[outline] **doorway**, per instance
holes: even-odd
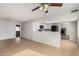
[[[61,39],[68,39],[69,41],[69,35],[66,35],[66,28],[61,28]]]
[[[66,28],[61,28],[61,34],[62,36],[66,36]]]
[[[20,37],[20,25],[16,25],[16,38],[19,37]]]

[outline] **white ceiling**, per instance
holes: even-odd
[[[43,17],[43,12],[39,10],[33,11],[31,11],[31,10],[41,4],[31,3],[0,3],[0,19],[6,19],[11,20],[22,21],[26,21],[31,20],[38,19]],[[67,15],[72,15],[70,12],[70,11],[79,7],[79,4],[77,3],[64,3],[62,7],[49,7],[48,11],[50,11],[46,14],[44,15],[48,18],[50,18],[51,15],[52,19],[53,19],[53,17],[56,19],[55,17],[62,15],[61,17],[63,17],[63,14],[65,17],[65,13],[67,17]],[[78,13],[77,12],[77,14],[78,14]],[[70,16],[70,17],[71,17],[72,16]],[[76,15],[76,17],[77,17],[77,16]]]

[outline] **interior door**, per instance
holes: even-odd
[[[20,25],[16,25],[16,37],[20,37]]]

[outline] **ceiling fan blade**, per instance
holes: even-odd
[[[60,7],[64,4],[62,3],[50,3],[47,5],[52,6]]]
[[[31,10],[34,11],[40,8],[42,6],[39,6],[33,9]]]
[[[44,6],[45,3],[40,3],[40,5]]]

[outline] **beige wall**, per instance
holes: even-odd
[[[21,24],[19,22],[13,21],[8,20],[0,19],[0,40],[2,40],[14,38],[16,37],[16,24]]]
[[[22,37],[29,39],[32,39],[33,32],[32,34],[33,30],[33,22],[31,21],[26,22],[22,23],[22,31],[21,29],[22,33]]]

